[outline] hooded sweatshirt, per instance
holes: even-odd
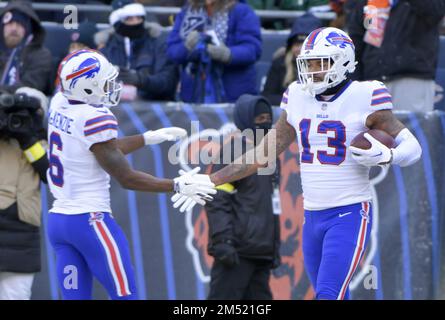
[[[33,88],[43,92],[47,95],[51,93],[52,58],[50,51],[46,48],[42,46],[45,38],[45,30],[41,25],[38,17],[32,8],[30,2],[25,0],[17,0],[15,1],[10,1],[7,6],[0,10],[0,73],[2,76],[7,66],[9,60],[16,59],[15,63],[18,73],[16,82],[11,85],[0,84],[0,90],[13,93],[17,88],[25,86]],[[3,18],[4,14],[12,10],[20,11],[31,18],[31,26],[32,38],[17,55],[12,55],[14,50],[7,50],[4,42],[3,33]]]

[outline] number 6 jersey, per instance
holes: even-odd
[[[51,212],[67,214],[80,214],[90,212],[111,212],[110,203],[109,186],[110,177],[100,166],[90,148],[94,144],[117,138],[117,131],[118,127],[117,120],[109,109],[105,107],[96,107],[86,104],[71,104],[61,93],[57,93],[52,99],[48,121],[49,160],[50,164],[47,176],[50,189],[55,199]]]
[[[313,97],[302,89],[302,85],[296,82],[292,83],[282,97],[281,108],[287,112],[287,122],[295,128],[297,134],[300,157],[302,186],[304,199],[304,209],[309,210],[319,210],[362,202],[371,200],[371,192],[369,178],[369,168],[361,165],[354,161],[347,149],[352,139],[359,133],[368,129],[365,124],[368,116],[375,111],[387,109],[392,109],[391,96],[384,84],[377,81],[371,81],[361,82],[356,81],[348,83],[336,94],[325,102],[320,96]]]

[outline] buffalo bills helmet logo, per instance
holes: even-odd
[[[355,48],[351,39],[350,39],[344,35],[340,34],[336,32],[331,32],[326,38],[327,41],[331,44],[337,46],[341,48],[346,48],[349,44],[354,50]]]
[[[93,78],[100,70],[100,63],[98,59],[93,57],[89,57],[79,65],[79,67],[70,74],[66,76],[66,81],[71,80],[69,87],[71,89],[73,88],[78,80],[83,77],[88,78]]]

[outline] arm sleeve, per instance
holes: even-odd
[[[40,226],[41,218],[41,202],[39,188],[39,180],[36,176],[36,172],[24,157],[20,161],[20,171],[19,178],[17,182],[17,199],[18,215],[20,220],[35,226]]]
[[[79,133],[86,145],[88,149],[94,144],[111,140],[117,138],[118,134],[117,132],[118,128],[118,124],[117,120],[111,112],[107,114],[96,112],[91,115],[86,121],[80,133]]]
[[[412,165],[420,159],[422,153],[422,149],[418,141],[412,133],[406,128],[405,128],[396,136],[395,140],[397,147],[393,149],[393,158],[392,163],[398,165],[402,167]]]
[[[180,31],[181,27],[187,7],[184,7],[181,11],[177,16],[174,24],[173,29],[170,33],[167,40],[167,56],[173,61],[178,64],[182,64],[186,62],[189,54],[187,49],[184,44],[184,39],[182,39],[180,35]]]
[[[261,31],[259,18],[251,8],[247,6],[242,6],[238,12],[234,12],[235,16],[234,18],[238,20],[236,23],[235,37],[234,35],[235,42],[233,44],[227,43],[228,46],[231,51],[231,60],[229,65],[236,66],[251,64],[258,60],[261,56],[262,50]],[[236,7],[232,11],[237,10]]]

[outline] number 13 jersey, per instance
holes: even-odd
[[[361,132],[368,130],[366,126],[366,119],[372,113],[379,110],[392,109],[391,95],[383,83],[376,81],[355,82],[350,81],[339,92],[326,101],[319,96],[313,97],[302,89],[302,85],[296,82],[292,83],[282,97],[281,108],[287,112],[287,122],[294,127],[297,133],[300,158],[302,184],[304,200],[304,209],[309,210],[320,210],[372,200],[369,177],[369,168],[359,164],[353,160],[347,148],[354,137]]]

